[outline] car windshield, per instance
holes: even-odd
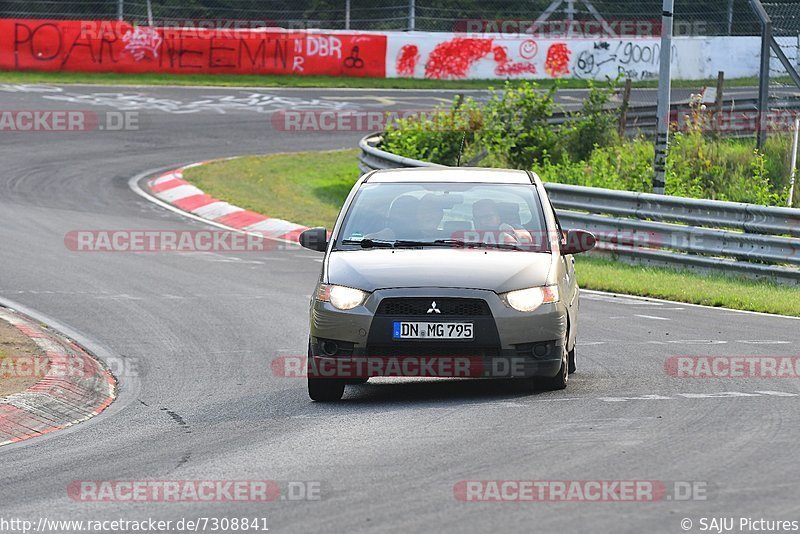
[[[542,209],[535,185],[480,183],[367,183],[359,189],[346,215],[336,243],[336,249],[392,247],[474,247],[543,252],[549,251]]]

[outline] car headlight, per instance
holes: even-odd
[[[331,303],[336,308],[342,310],[350,310],[362,304],[367,297],[367,293],[361,290],[343,286],[324,284],[320,284],[318,288],[317,295],[318,300]]]
[[[545,286],[513,291],[501,295],[505,303],[516,310],[522,312],[531,312],[535,310],[543,304],[550,303],[554,303],[559,301],[559,294],[557,286]]]

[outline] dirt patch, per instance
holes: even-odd
[[[43,350],[30,338],[23,334],[15,327],[0,318],[0,398],[16,393],[22,392],[46,376],[49,365],[47,358]]]

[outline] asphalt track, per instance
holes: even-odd
[[[200,229],[204,226],[149,203],[129,189],[128,179],[144,171],[217,157],[299,150],[352,148],[363,132],[329,134],[280,132],[271,127],[269,109],[234,108],[229,98],[225,112],[199,104],[193,112],[177,113],[185,103],[253,93],[363,103],[358,97],[391,97],[400,110],[416,95],[402,92],[69,87],[59,91],[0,91],[3,109],[91,109],[105,112],[116,107],[45,98],[63,94],[117,93],[141,99],[138,131],[69,133],[0,133],[0,302],[13,301],[77,338],[100,356],[127,358],[140,372],[121,377],[121,396],[104,414],[84,424],[0,450],[0,515],[6,519],[171,519],[207,517],[264,517],[272,532],[440,531],[445,532],[681,532],[680,520],[719,517],[800,520],[800,469],[796,456],[800,433],[798,379],[679,379],[666,375],[663,362],[672,355],[798,356],[798,320],[585,292],[579,333],[578,368],[567,391],[530,394],[519,383],[504,381],[418,380],[404,383],[385,379],[349,389],[342,404],[310,403],[303,379],[275,377],[270,365],[274,357],[304,355],[307,336],[307,303],[320,267],[317,254],[296,249],[258,254],[201,253],[77,253],[65,248],[64,234],[77,229]],[[82,503],[70,499],[66,488],[75,480],[248,480],[321,481],[322,499],[314,501],[180,503],[138,502]],[[706,485],[706,500],[643,502],[566,502],[486,503],[457,501],[452,490],[460,480],[643,480],[700,482]],[[308,161],[309,170],[324,171],[324,158]],[[152,110],[152,99],[179,101]]]

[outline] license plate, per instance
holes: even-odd
[[[444,323],[422,322],[400,322],[398,321],[393,323],[393,339],[435,339],[439,340],[458,339],[473,339],[473,323]]]

